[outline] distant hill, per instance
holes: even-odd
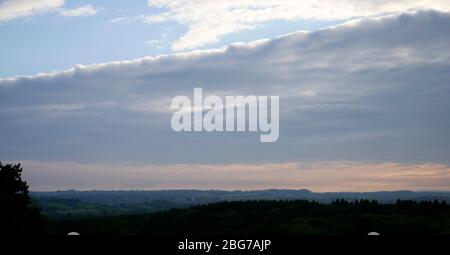
[[[302,190],[268,190],[246,191],[197,190],[172,190],[150,191],[75,191],[75,190],[51,192],[32,192],[31,195],[37,202],[45,214],[52,218],[100,216],[112,215],[139,214],[168,210],[172,208],[185,208],[197,205],[201,205],[226,201],[271,200],[312,200],[324,203],[330,203],[338,199],[344,199],[348,201],[353,201],[363,199],[374,200],[381,203],[390,204],[395,203],[398,199],[402,200],[423,201],[431,201],[436,200],[450,202],[450,192],[427,192],[393,191],[367,192],[361,193],[349,192],[327,193],[316,193],[302,188]]]

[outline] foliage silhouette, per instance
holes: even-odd
[[[76,231],[82,234],[99,234],[190,235],[317,235],[366,235],[370,232],[378,232],[384,235],[399,235],[450,234],[450,206],[445,202],[420,202],[399,200],[394,204],[383,204],[369,200],[359,200],[351,202],[340,200],[327,204],[304,200],[289,201],[273,200],[261,200],[259,201],[245,201],[223,202],[193,207],[185,209],[172,209],[167,211],[142,215],[128,215],[51,221],[50,228],[52,233],[61,234],[71,231]]]
[[[0,234],[37,234],[42,233],[45,229],[45,220],[39,209],[34,205],[32,200],[29,195],[28,186],[26,182],[22,180],[21,175],[23,170],[20,164],[15,165],[9,164],[3,165],[0,161]]]

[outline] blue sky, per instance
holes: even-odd
[[[127,4],[123,1],[95,1],[95,7],[100,9],[97,14],[89,17],[65,17],[52,12],[40,14],[32,17],[0,23],[0,33],[2,37],[0,44],[0,53],[1,59],[0,76],[4,77],[34,74],[40,72],[60,71],[67,69],[76,64],[89,64],[130,59],[150,55],[156,55],[170,52],[170,44],[160,49],[150,46],[144,42],[151,40],[159,40],[161,35],[169,29],[179,31],[183,28],[176,26],[151,26],[138,22],[127,24],[113,24],[108,21],[119,16],[127,15],[134,16],[154,11],[147,7],[145,1],[131,1]],[[93,1],[66,1],[68,8],[91,3]]]
[[[421,190],[447,190],[450,185],[450,100],[450,0],[372,0],[312,1],[251,0],[233,1],[167,0],[129,1],[0,0],[0,161],[24,163],[24,174],[34,190],[79,189],[154,189],[179,188],[224,189],[307,188],[317,191]],[[264,144],[259,142],[259,133],[175,133],[171,127],[171,99],[178,95],[192,96],[193,90],[200,86],[205,93],[223,96],[252,95],[280,96],[280,137],[276,143]]]
[[[100,1],[76,0],[78,1],[65,1],[64,8],[77,8],[81,6],[91,5],[98,11],[94,16],[68,17],[62,16],[55,12],[48,12],[0,23],[0,33],[2,37],[0,41],[0,77],[6,78],[15,76],[30,75],[42,72],[62,71],[78,64],[86,65],[107,62],[133,59],[148,56],[154,56],[172,53],[171,43],[184,34],[187,30],[186,26],[174,21],[170,21],[154,24],[148,24],[140,20],[120,22],[110,22],[121,17],[130,18],[161,13],[164,9],[148,6],[146,0],[132,1],[120,1],[116,0]],[[315,30],[339,23],[342,21],[319,21],[297,20],[290,21],[276,20],[259,24],[255,29],[239,31],[221,36],[220,41],[208,43],[195,49],[219,48],[235,42],[248,42],[265,38],[273,38],[280,35],[301,30]]]

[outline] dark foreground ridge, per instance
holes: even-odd
[[[378,232],[384,235],[413,235],[436,234],[450,234],[450,207],[445,201],[441,202],[436,201],[432,202],[398,201],[394,204],[382,204],[375,201],[364,200],[351,202],[340,200],[327,204],[304,200],[290,201],[266,201],[246,201],[224,202],[192,207],[185,209],[173,209],[163,212],[141,215],[95,217],[69,220],[54,220],[49,222],[49,233],[54,234],[64,234],[74,231],[84,235],[113,234],[126,235],[130,234],[185,235],[312,235],[324,234],[328,235],[341,234],[348,234],[365,235],[370,232]]]

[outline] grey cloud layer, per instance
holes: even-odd
[[[0,137],[1,141],[0,154],[7,160],[37,160],[93,162],[182,163],[226,163],[341,160],[450,163],[448,156],[450,149],[450,56],[450,14],[430,11],[360,21],[312,33],[295,33],[272,40],[233,45],[223,50],[204,51],[83,67],[79,66],[65,72],[0,80]],[[224,95],[280,95],[281,130],[279,143],[266,145],[259,143],[258,134],[215,133],[174,133],[170,126],[171,113],[167,111],[171,98],[179,94],[192,95],[194,87],[202,87],[205,93]]]

